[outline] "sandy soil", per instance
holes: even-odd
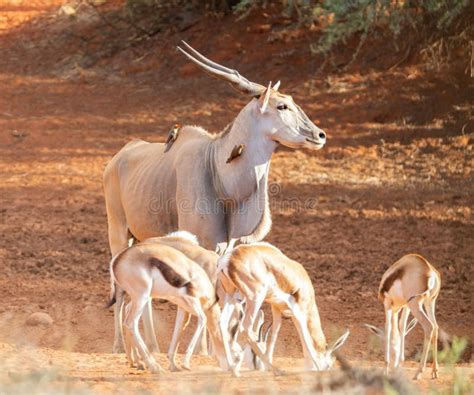
[[[277,379],[269,373],[247,373],[241,380],[219,372],[212,360],[200,357],[193,361],[196,371],[156,377],[127,369],[124,356],[111,355],[113,313],[103,308],[109,289],[106,217],[101,184],[101,172],[111,156],[133,137],[160,142],[173,122],[200,124],[215,133],[229,123],[247,101],[224,85],[200,74],[171,49],[182,38],[258,82],[282,78],[282,86],[328,134],[328,145],[318,153],[280,149],[275,153],[270,174],[273,228],[267,239],[304,264],[314,282],[323,326],[330,341],[348,327],[352,332],[343,352],[355,365],[381,367],[380,345],[368,334],[362,323],[383,324],[383,311],[375,296],[382,272],[396,259],[409,252],[421,253],[441,271],[443,284],[437,314],[441,327],[450,334],[473,339],[472,285],[473,273],[473,159],[472,82],[462,71],[454,70],[448,77],[412,63],[388,72],[361,64],[353,72],[314,74],[305,36],[293,42],[266,40],[268,21],[236,22],[232,33],[224,33],[227,20],[202,20],[181,32],[164,32],[137,49],[124,51],[88,67],[81,66],[81,56],[86,56],[69,33],[72,28],[57,11],[61,1],[6,1],[0,5],[0,270],[0,357],[4,365],[1,377],[5,390],[55,389],[61,391],[89,389],[106,392],[151,391],[213,392],[234,390],[243,393],[264,389],[275,392],[310,390],[323,377],[297,373],[301,362],[300,345],[289,322],[285,322],[277,347],[277,364],[290,373]],[[159,345],[166,350],[176,310],[172,305],[156,303]],[[49,313],[55,322],[49,327],[27,327],[26,318],[37,310]],[[413,362],[420,348],[421,329],[417,327],[408,340],[408,357]],[[443,370],[439,381],[421,380],[422,388],[448,385],[453,373]],[[461,370],[472,379],[471,346],[467,347]],[[408,363],[409,376],[416,365]]]

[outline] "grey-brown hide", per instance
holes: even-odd
[[[311,122],[304,112],[293,102],[292,98],[277,91],[248,81],[237,72],[211,62],[186,45],[186,56],[207,72],[218,78],[224,79],[241,91],[261,98],[253,98],[236,117],[226,133],[211,135],[200,127],[184,126],[169,152],[163,154],[163,144],[134,141],[126,145],[108,164],[104,173],[104,185],[109,227],[109,241],[113,256],[126,246],[128,230],[139,241],[151,237],[168,233],[177,229],[186,230],[197,235],[203,246],[214,250],[219,243],[226,243],[233,239],[260,240],[269,231],[270,223],[267,200],[267,184],[269,165],[272,154],[279,144],[297,148],[321,149],[325,142],[325,134]],[[226,166],[225,163],[234,147],[245,144],[245,155]],[[265,96],[269,101],[261,112]]]

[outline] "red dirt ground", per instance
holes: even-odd
[[[384,313],[375,295],[383,270],[404,254],[415,251],[426,257],[442,273],[442,290],[437,308],[438,323],[448,334],[473,338],[473,191],[473,163],[472,81],[466,73],[467,59],[461,59],[447,74],[427,69],[416,59],[386,72],[398,59],[381,49],[373,64],[357,63],[347,72],[315,72],[320,59],[311,57],[308,47],[313,35],[295,34],[292,40],[277,32],[278,24],[267,15],[257,15],[236,23],[233,15],[220,18],[204,17],[184,29],[163,31],[138,47],[89,61],[91,48],[82,48],[71,28],[88,24],[79,18],[72,22],[58,12],[62,0],[27,1],[9,0],[0,3],[0,271],[0,354],[4,365],[0,388],[30,391],[28,385],[45,385],[46,390],[88,389],[104,392],[150,391],[165,392],[172,390],[207,392],[234,390],[243,393],[264,389],[280,392],[310,391],[315,376],[292,373],[275,379],[270,373],[245,373],[252,380],[234,379],[218,371],[212,360],[197,356],[193,361],[196,372],[165,375],[162,379],[126,368],[124,356],[111,355],[113,312],[102,309],[109,292],[107,225],[101,181],[102,170],[113,154],[132,138],[161,142],[173,122],[200,124],[215,133],[224,127],[247,101],[220,82],[203,75],[174,51],[174,45],[184,39],[216,60],[261,83],[282,78],[282,86],[328,134],[328,145],[318,153],[281,149],[274,155],[270,176],[272,199],[273,229],[266,239],[305,265],[313,279],[324,330],[331,341],[347,327],[352,332],[343,352],[354,364],[381,367],[381,348],[361,325],[366,322],[382,325]],[[293,373],[301,363],[300,345],[289,322],[285,321],[277,349],[277,364]],[[156,321],[160,346],[164,351],[169,341],[175,307],[157,303]],[[54,318],[53,326],[32,328],[24,323],[29,314],[43,310]],[[421,330],[418,326],[408,340],[408,358],[414,360],[420,348]],[[421,380],[422,388],[447,386],[453,374],[443,368],[440,381]],[[464,373],[473,378],[470,345],[463,359]],[[49,372],[39,380],[35,372]],[[416,365],[409,362],[410,376]]]

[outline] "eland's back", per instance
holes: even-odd
[[[179,228],[177,202],[178,182],[196,183],[196,189],[203,188],[207,181],[203,179],[204,155],[206,147],[212,139],[208,134],[195,127],[184,127],[180,134],[180,138],[173,144],[172,149],[165,153],[165,143],[150,143],[140,140],[134,140],[123,147],[112,159],[108,164],[104,172],[104,185],[109,231],[109,241],[113,256],[127,246],[129,233],[139,240],[144,240],[154,236],[166,234]]]

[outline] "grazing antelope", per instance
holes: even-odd
[[[196,263],[174,248],[158,243],[141,243],[126,249],[115,256],[110,262],[111,284],[111,306],[115,301],[116,285],[125,291],[130,297],[131,301],[127,307],[124,321],[125,333],[125,350],[131,367],[138,362],[134,355],[136,350],[141,358],[152,372],[160,372],[162,369],[151,354],[140,335],[138,326],[139,320],[146,306],[152,298],[166,299],[176,304],[178,309],[174,332],[169,355],[171,367],[176,369],[175,358],[187,314],[196,315],[198,320],[197,327],[183,359],[183,367],[189,369],[190,359],[200,335],[206,326],[209,332],[215,355],[221,367],[226,370],[234,365],[224,347],[230,340],[227,331],[221,332],[219,325],[221,311],[218,304],[214,286],[205,271]]]
[[[221,287],[217,286],[217,276],[216,272],[217,268],[217,260],[219,256],[214,252],[206,249],[200,246],[196,236],[186,231],[177,231],[161,237],[157,237],[146,239],[144,243],[159,243],[167,245],[176,249],[181,252],[204,269],[212,283],[216,288],[217,295],[222,305],[224,298]],[[204,330],[202,334],[200,344],[198,345],[198,349],[201,355],[207,355],[207,343],[206,330]],[[154,326],[144,325],[145,335],[149,338],[154,338],[155,336]],[[123,302],[123,298],[118,298],[119,300]],[[172,368],[172,370],[176,370],[176,367]],[[119,289],[115,292],[121,292]]]
[[[278,92],[279,83],[268,87],[249,81],[237,72],[209,60],[183,42],[185,49],[179,48],[185,56],[210,75],[228,82],[239,91],[251,97],[250,101],[220,134],[212,135],[200,127],[192,126],[183,126],[172,145],[135,140],[124,146],[112,159],[106,167],[103,178],[108,224],[109,244],[113,257],[128,246],[130,234],[139,242],[151,237],[166,234],[176,229],[185,230],[195,233],[205,248],[222,252],[233,245],[237,240],[248,242],[261,240],[270,231],[271,221],[267,189],[268,176],[272,154],[279,145],[297,149],[306,148],[317,150],[325,146],[326,134],[314,124],[290,96]],[[120,302],[115,309],[115,332],[114,351],[119,353],[123,349],[120,329],[119,310]],[[151,306],[144,313],[145,325],[151,325]],[[159,349],[155,341],[146,338],[148,346],[153,350]],[[237,153],[233,155],[235,147],[242,147]]]
[[[385,328],[384,333],[385,339],[385,372],[388,373],[390,367],[396,368],[404,358],[404,338],[403,334],[407,334],[406,323],[410,311],[422,327],[424,332],[424,343],[419,367],[413,379],[418,379],[424,371],[426,366],[430,344],[433,346],[433,363],[432,378],[438,378],[437,344],[438,336],[438,327],[435,316],[435,304],[440,291],[441,281],[440,274],[422,255],[410,254],[403,257],[392,265],[384,274],[379,286],[378,297],[383,304],[385,311]],[[400,311],[402,310],[400,324],[398,317]]]
[[[313,286],[307,273],[301,264],[287,257],[275,247],[267,243],[256,243],[249,245],[240,245],[220,258],[218,262],[218,280],[222,282],[226,294],[225,305],[222,313],[221,328],[227,328],[229,316],[234,310],[234,295],[237,291],[246,302],[246,306],[242,326],[242,330],[254,352],[262,361],[267,369],[271,369],[278,372],[272,365],[272,360],[274,348],[281,325],[282,315],[289,310],[299,335],[305,359],[305,368],[309,370],[328,370],[334,362],[333,351],[341,347],[349,335],[349,331],[339,338],[331,348],[327,346],[326,339],[322,330]],[[263,302],[269,303],[272,309],[273,321],[270,341],[264,354],[256,342],[257,338],[254,328],[254,323]],[[237,376],[239,365],[235,365],[234,372]],[[230,354],[229,347],[225,344],[226,352]]]
[[[162,237],[157,237],[146,239],[143,243],[160,243],[174,248],[181,252],[204,269],[213,284],[216,288],[216,292],[221,308],[225,298],[221,284],[217,282],[217,260],[219,256],[214,252],[199,246],[196,236],[186,231],[177,231]],[[260,368],[261,362],[256,357],[248,344],[245,345],[243,351],[238,343],[234,339],[234,352],[237,353],[243,352],[243,364],[250,369],[255,369]],[[201,338],[201,343],[198,345],[202,354],[207,356],[207,352],[206,330],[203,330]],[[168,357],[170,361],[170,370],[175,371],[180,370],[174,363],[172,346],[169,347],[168,353]],[[261,333],[261,340],[259,344],[264,348],[268,331],[265,334]],[[259,333],[263,330],[263,311],[258,322]],[[189,315],[188,313],[183,330],[185,329],[189,320]],[[154,328],[151,329],[150,337],[154,335]],[[175,332],[173,338],[180,335]],[[145,326],[145,332],[148,327]]]

